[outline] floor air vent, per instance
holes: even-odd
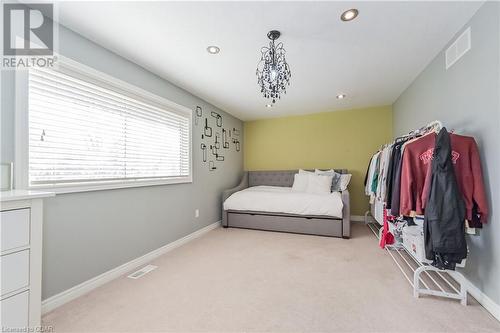
[[[448,69],[454,64],[466,53],[470,50],[471,46],[471,29],[469,26],[450,46],[446,51],[445,56],[446,60],[446,69]]]
[[[126,277],[133,279],[137,279],[143,276],[157,268],[157,266],[151,265],[147,265],[141,269],[132,273]]]

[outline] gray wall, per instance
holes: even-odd
[[[488,224],[481,231],[479,236],[472,236],[468,238],[470,253],[464,273],[471,282],[498,304],[500,303],[500,212],[496,206],[500,201],[500,162],[499,157],[500,147],[500,3],[488,2],[480,8],[470,21],[457,35],[470,25],[472,37],[472,49],[452,67],[446,72],[444,51],[436,57],[399,98],[393,106],[394,126],[394,134],[399,135],[437,119],[442,121],[449,130],[455,129],[457,133],[474,136],[480,149],[482,164],[491,214]]]
[[[243,152],[235,152],[233,143],[230,150],[224,150],[226,161],[217,163],[217,171],[210,172],[202,159],[200,148],[202,125],[193,128],[193,166],[194,180],[192,184],[169,185],[59,195],[46,201],[44,217],[43,286],[43,299],[49,297],[180,238],[220,219],[221,191],[238,183],[243,169]],[[204,115],[210,115],[210,111],[223,113],[224,127],[242,130],[242,122],[153,74],[61,26],[60,31],[60,53],[65,56],[192,109],[197,105],[203,106]],[[12,72],[2,72],[1,120],[1,162],[14,161],[14,77]],[[193,211],[200,208],[200,217],[195,220]],[[215,126],[213,117],[209,117],[210,123]]]

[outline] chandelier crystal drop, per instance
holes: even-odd
[[[274,44],[275,42],[280,36],[280,31],[272,30],[267,35],[270,40],[269,47],[263,47],[261,50],[261,58],[256,71],[257,81],[261,89],[261,92],[265,98],[272,100],[273,105],[277,99],[280,99],[282,94],[286,94],[286,89],[290,84],[291,73],[290,68],[285,58],[286,51],[283,46],[283,43]]]

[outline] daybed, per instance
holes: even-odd
[[[245,172],[240,184],[236,187],[223,192],[222,222],[223,228],[232,227],[276,231],[337,237],[350,238],[350,215],[349,194],[348,190],[324,196],[319,195],[315,197],[301,197],[291,193],[294,177],[298,170],[288,170],[286,171],[253,171]],[[246,205],[236,205],[238,192],[246,194]],[[289,202],[282,202],[274,198],[276,192],[283,192],[284,199],[289,198]],[[319,215],[309,214],[310,210],[323,212]],[[346,169],[334,170],[338,173],[347,173]],[[265,211],[257,208],[258,207],[266,207]],[[271,206],[275,207],[274,211],[269,211]],[[243,209],[239,207],[250,207],[251,209]],[[235,197],[226,202],[235,193]]]

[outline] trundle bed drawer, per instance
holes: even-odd
[[[319,235],[342,237],[342,220],[338,219],[318,218],[310,218],[294,216],[285,216],[277,215],[228,212],[228,226],[233,227],[257,229],[275,231],[284,231],[286,232]]]

